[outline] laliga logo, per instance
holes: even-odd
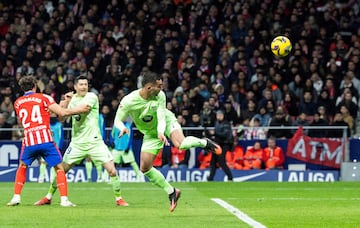
[[[10,164],[11,159],[12,160],[16,160],[16,162],[19,158],[19,150],[17,146],[13,144],[3,144],[0,148],[0,166],[3,166],[8,167],[8,166],[12,167],[16,167],[18,166],[17,162],[14,164]]]

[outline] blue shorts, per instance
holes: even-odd
[[[62,162],[62,156],[58,148],[54,142],[48,142],[50,143],[45,143],[32,146],[23,146],[20,156],[20,160],[26,164],[28,166],[36,159],[40,157],[43,157],[44,159],[50,167],[52,167]]]

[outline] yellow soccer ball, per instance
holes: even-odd
[[[285,36],[276,36],[271,43],[271,49],[274,55],[280,57],[284,57],[288,55],[291,51],[292,47],[291,41]]]

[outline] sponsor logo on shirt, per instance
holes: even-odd
[[[147,115],[143,117],[142,120],[147,123],[148,122],[149,122],[153,120],[153,116],[149,115]]]

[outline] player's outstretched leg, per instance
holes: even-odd
[[[193,136],[188,136],[184,138],[183,139],[180,143],[179,148],[183,150],[185,150],[196,147],[200,147],[205,149],[206,151],[218,154],[222,154],[222,150],[220,146],[211,140],[207,138],[205,138],[201,139]],[[175,137],[176,140],[176,138],[175,134],[173,138],[172,136],[172,141]]]
[[[207,143],[204,149],[207,151],[214,153],[219,155],[222,154],[222,148],[217,144],[213,141],[207,138],[204,139],[208,142]]]

